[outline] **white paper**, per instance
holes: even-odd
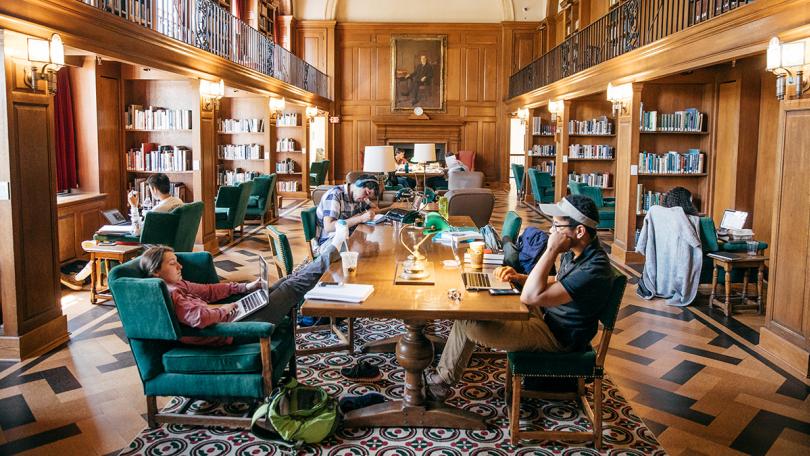
[[[638,165],[631,165],[630,170],[630,175],[634,176],[638,175]]]
[[[316,300],[335,301],[357,303],[361,302],[368,298],[374,291],[373,285],[359,284],[344,284],[337,286],[330,285],[328,286],[320,286],[320,284],[305,294],[305,299],[310,300]]]

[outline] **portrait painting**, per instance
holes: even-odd
[[[445,90],[444,71],[446,48],[446,36],[442,35],[432,36],[393,36],[391,40],[392,58],[392,111],[409,111],[418,106],[427,111],[445,111]]]

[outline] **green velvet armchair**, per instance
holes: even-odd
[[[747,251],[747,245],[745,241],[737,242],[726,242],[719,240],[717,234],[713,219],[710,217],[700,217],[700,234],[703,253],[703,257],[701,273],[699,283],[704,284],[712,284],[712,277],[713,261],[707,254],[723,251],[728,252],[742,252]],[[742,269],[735,269],[731,271],[731,283],[742,283],[746,270]],[[718,277],[718,284],[725,284],[725,275],[721,268]],[[758,251],[760,252],[768,248],[768,244],[760,241],[758,247]],[[756,270],[750,270],[752,283],[756,283]]]
[[[525,167],[519,164],[513,163],[511,167],[512,172],[515,183],[516,192],[518,200],[522,200],[525,193],[524,179],[525,175]]]
[[[228,243],[234,240],[234,232],[236,228],[240,228],[240,237],[244,232],[244,224],[249,198],[253,188],[253,181],[249,181],[241,183],[237,186],[221,186],[218,191],[215,203],[216,230],[227,230],[228,234]]]
[[[599,212],[600,221],[596,229],[613,229],[615,226],[615,198],[604,198],[602,195],[602,189],[598,187],[589,186],[583,183],[569,181],[568,186],[571,194],[587,196],[593,200]]]
[[[192,252],[203,212],[204,206],[203,202],[198,201],[180,206],[168,213],[164,213],[151,211],[146,214],[140,236],[133,236],[129,235],[121,236],[95,235],[93,239],[101,241],[118,241],[145,244],[159,244],[171,247],[177,252]]]
[[[528,168],[528,175],[534,199],[536,204],[544,203],[553,203],[555,196],[553,181],[549,173],[542,172],[534,168]]]
[[[309,256],[311,260],[318,256],[317,219],[317,207],[304,209],[301,213],[301,219],[305,241],[307,242],[309,249]]]
[[[310,180],[309,184],[311,188],[325,183],[328,172],[330,165],[330,160],[324,160],[319,162],[312,162],[310,166],[309,174]]]
[[[591,440],[597,450],[601,449],[602,441],[602,403],[603,399],[602,382],[604,375],[604,366],[610,340],[627,281],[626,276],[616,272],[611,292],[606,304],[599,317],[603,329],[598,348],[589,347],[585,350],[572,352],[507,352],[506,381],[507,397],[511,394],[511,405],[508,409],[510,435],[512,445],[517,445],[521,439],[544,440]],[[559,399],[574,399],[580,402],[592,427],[591,432],[573,431],[520,430],[520,396]],[[552,393],[521,391],[523,377],[538,377],[550,379],[578,378],[577,391],[573,393]],[[585,389],[585,382],[593,379],[593,408],[588,402]]]
[[[156,396],[176,396],[198,399],[262,401],[280,383],[286,365],[290,376],[296,375],[294,330],[291,323],[295,320],[295,309],[277,325],[264,322],[246,322],[218,323],[203,329],[196,329],[180,324],[176,317],[167,286],[161,279],[149,277],[140,269],[137,258],[112,269],[109,276],[109,285],[142,382],[147,402],[147,419],[150,427],[155,427],[160,423],[181,423],[191,425],[214,425],[234,427],[250,427],[250,415],[244,418],[213,416],[187,415],[183,413],[193,401],[186,401],[180,411],[173,413],[158,412]],[[183,267],[183,278],[198,283],[217,283],[218,279],[211,254],[205,252],[176,254]],[[233,337],[233,344],[220,346],[184,345],[178,340],[184,336],[203,337]]]
[[[522,218],[514,211],[508,211],[505,218],[500,235],[505,242],[508,237],[513,242],[517,242],[518,237],[522,223]]]
[[[265,176],[259,176],[253,179],[253,188],[249,197],[246,212],[246,219],[253,220],[258,219],[260,224],[264,225],[268,223],[276,217],[276,207],[275,200],[277,175],[275,173]]]

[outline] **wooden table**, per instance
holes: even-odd
[[[421,171],[416,171],[411,167],[407,173],[403,170],[397,170],[395,173],[396,176],[408,177],[412,177],[416,180],[417,188],[415,189],[420,190],[419,183],[419,177],[423,178],[421,190],[425,187],[427,177],[437,177],[444,176],[447,170],[440,168],[439,169],[433,168],[428,168],[425,172]]]
[[[357,304],[310,300],[305,301],[300,312],[305,315],[336,317],[398,318],[403,320],[406,331],[397,344],[396,354],[398,362],[405,370],[403,399],[367,407],[350,412],[345,417],[345,427],[434,427],[468,429],[481,429],[485,428],[482,416],[441,403],[428,402],[423,391],[423,374],[434,358],[433,345],[423,332],[428,321],[436,319],[528,320],[530,312],[520,301],[518,296],[492,296],[485,292],[465,292],[458,268],[448,269],[443,267],[442,260],[454,258],[450,247],[427,240],[420,250],[434,265],[434,285],[394,285],[397,262],[407,258],[408,252],[400,243],[397,227],[388,225],[369,226],[361,224],[349,239],[350,250],[361,253],[355,277],[343,277],[340,261],[334,263],[321,279],[325,281],[341,281],[374,285],[375,291],[365,302]],[[450,223],[456,226],[474,225],[468,216],[450,217]],[[461,291],[462,299],[457,302],[447,298],[450,287]]]
[[[102,262],[106,263],[111,260],[121,263],[128,261],[138,255],[142,249],[142,245],[100,245],[95,241],[90,240],[82,243],[83,249],[90,254],[90,261],[92,266],[91,273],[91,281],[90,298],[91,304],[96,304],[107,300],[112,299],[112,295],[108,293],[106,288],[98,289],[103,275],[100,267]],[[99,298],[104,298],[100,302]]]
[[[746,253],[736,252],[724,252],[722,253],[711,253],[707,255],[713,260],[712,289],[710,299],[710,309],[716,306],[722,308],[726,316],[730,316],[733,310],[731,290],[732,286],[731,279],[731,273],[734,268],[745,269],[742,290],[740,296],[741,304],[735,307],[739,310],[747,310],[756,309],[758,313],[762,314],[762,292],[764,276],[764,266],[769,257],[761,255],[750,256]],[[747,293],[749,278],[749,269],[757,269],[757,291],[756,300],[748,298]],[[718,279],[718,267],[722,267],[725,272],[725,302],[715,298]]]

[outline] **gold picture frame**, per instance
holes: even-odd
[[[447,41],[447,35],[393,35],[391,39],[391,112],[411,111],[417,106],[421,107],[424,111],[445,112],[445,68]]]

